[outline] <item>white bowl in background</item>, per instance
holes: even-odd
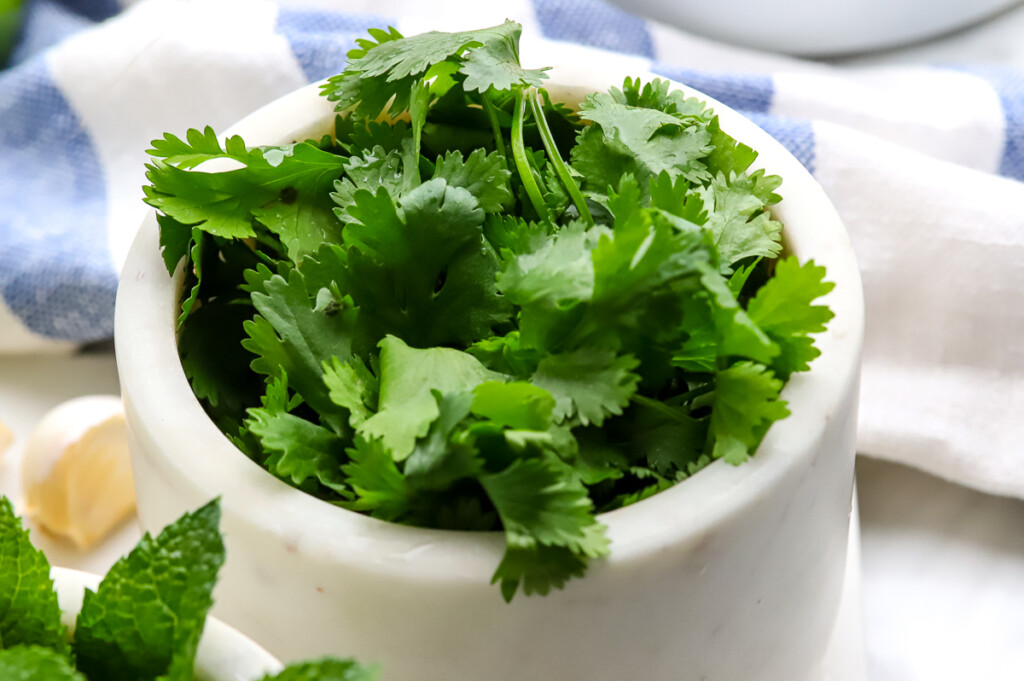
[[[282,669],[281,664],[265,650],[249,638],[211,616],[206,623],[196,656],[195,667],[196,681],[258,681],[268,674],[276,673]],[[62,615],[62,622],[72,630],[82,605],[85,588],[96,591],[102,579],[97,575],[67,568],[53,567],[50,574],[54,582]]]
[[[610,0],[628,11],[676,26],[688,32],[750,48],[807,56],[832,56],[891,48],[935,37],[977,23],[1021,2],[1021,0],[777,0],[773,2],[753,0]]]
[[[122,273],[116,312],[116,351],[128,421],[140,516],[146,529],[160,528],[188,509],[221,495],[227,559],[216,593],[216,613],[285,660],[328,652],[381,663],[387,681],[620,681],[641,676],[647,680],[812,681],[831,634],[843,584],[851,503],[863,309],[860,279],[851,246],[833,206],[807,171],[778,143],[741,115],[685,86],[674,86],[706,99],[721,116],[722,128],[761,152],[757,165],[782,176],[784,201],[776,207],[789,252],[825,265],[837,288],[826,298],[836,316],[818,340],[822,353],[807,373],[794,375],[784,392],[793,414],[772,427],[754,459],[738,468],[718,461],[690,479],[641,503],[602,515],[611,543],[611,556],[591,564],[586,576],[545,597],[522,597],[507,605],[490,579],[504,552],[502,534],[418,529],[385,522],[332,506],[282,483],[238,451],[205,414],[182,372],[175,341],[175,319],[182,283],[181,267],[171,280],[160,257],[154,213],[145,220]],[[251,144],[276,144],[317,137],[333,128],[334,109],[311,85],[258,110],[231,129]],[[585,93],[621,84],[623,73],[589,64],[574,70],[554,69],[546,86],[554,99],[577,103]]]

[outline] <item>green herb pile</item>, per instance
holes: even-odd
[[[722,131],[713,112],[660,81],[626,80],[622,88],[588,96],[577,112],[551,100],[541,87],[545,71],[522,69],[518,55],[519,25],[510,22],[480,31],[403,36],[376,29],[351,52],[348,67],[322,87],[339,112],[334,136],[277,147],[248,148],[238,136],[221,145],[211,129],[154,140],[146,200],[157,209],[167,270],[185,259],[186,293],[180,317],[180,353],[186,374],[207,411],[238,447],[281,479],[340,506],[401,524],[467,530],[504,530],[508,548],[494,575],[506,599],[559,587],[610,548],[597,514],[627,505],[663,490],[719,458],[738,465],[754,452],[771,423],[789,414],[779,395],[784,382],[818,354],[809,335],[823,330],[832,312],[812,302],[832,288],[820,266],[779,258],[782,226],[768,212],[781,179],[747,170],[757,154]],[[195,167],[210,159],[231,159],[233,169],[207,173]]]
[[[194,661],[212,599],[211,593],[226,555],[219,531],[220,508],[216,501],[180,518],[154,539],[146,534],[136,547],[112,567],[95,592],[87,589],[72,637],[64,627],[46,556],[34,548],[6,496],[0,498],[0,679],[7,681],[192,681]],[[378,681],[378,670],[347,660],[325,658],[291,665],[277,675],[263,677],[263,681]]]

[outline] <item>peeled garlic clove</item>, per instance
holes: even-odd
[[[13,432],[2,422],[0,422],[0,458],[13,442]]]
[[[83,549],[95,543],[135,510],[135,497],[129,456],[124,412],[120,397],[97,395],[72,399],[51,410],[35,427],[26,444],[22,466],[22,476],[26,502],[26,513],[51,532],[68,537]]]

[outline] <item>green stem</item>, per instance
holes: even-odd
[[[581,218],[590,226],[594,226],[594,220],[582,194],[572,177],[558,150],[544,114],[542,93],[536,90],[528,93],[533,116],[535,120],[545,148],[551,163],[559,179],[567,191]]]
[[[489,98],[485,93],[482,97],[485,109],[492,128],[495,139],[497,152],[504,158],[507,166],[509,160],[507,156],[503,138],[495,109]]]
[[[685,404],[701,396],[709,393],[713,391],[715,387],[714,382],[709,381],[709,382],[686,392],[673,399],[682,404]]]
[[[658,400],[637,394],[630,396],[630,401],[636,404],[657,412],[677,422],[689,425],[693,425],[694,419],[679,409],[670,406]]]
[[[515,92],[515,98],[511,137],[513,156],[521,181],[530,201],[538,215],[541,221],[551,223],[552,220],[535,179],[528,159],[523,136],[524,117],[527,103],[522,90],[517,88]]]

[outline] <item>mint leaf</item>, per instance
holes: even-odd
[[[379,681],[380,677],[379,669],[375,666],[364,666],[351,659],[325,658],[290,664],[278,674],[264,676],[262,681]]]
[[[5,681],[86,681],[85,677],[75,670],[67,656],[47,647],[20,645],[16,647],[0,650],[0,677]]]
[[[22,528],[21,520],[15,515],[10,499],[0,495],[0,646],[6,648],[22,645],[40,645],[66,655],[68,648],[64,627],[61,623],[58,602],[50,575],[50,565],[43,553],[32,546],[28,531]]]
[[[225,555],[218,527],[220,516],[219,502],[214,501],[192,513],[186,514],[165,529],[154,539],[147,533],[130,553],[113,565],[96,592],[87,590],[76,626],[74,649],[79,669],[89,678],[110,681],[149,679],[172,681],[192,681],[193,663],[208,611],[212,604],[211,593]]]

